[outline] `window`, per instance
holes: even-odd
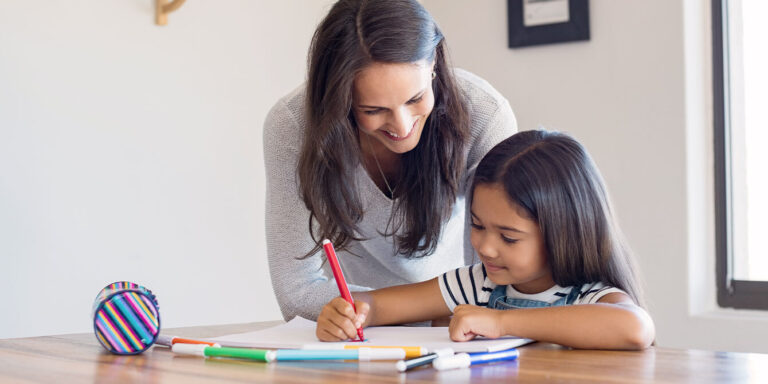
[[[713,50],[713,99],[714,105],[716,236],[718,303],[722,307],[768,309],[768,54],[763,41],[768,34],[768,24],[761,19],[768,13],[768,2],[749,0],[712,0]]]

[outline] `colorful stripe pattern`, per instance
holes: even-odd
[[[149,290],[139,285],[128,282],[116,282],[105,287],[97,296],[94,305],[94,331],[99,342],[109,351],[116,354],[138,354],[149,348],[155,341],[160,331],[159,308],[156,298]]]

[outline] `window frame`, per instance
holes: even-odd
[[[737,280],[733,276],[733,228],[732,177],[730,173],[731,161],[730,97],[729,78],[729,51],[727,35],[728,0],[712,0],[711,7],[712,22],[713,96],[714,158],[715,204],[715,234],[717,302],[720,307],[743,309],[768,309],[768,281]]]

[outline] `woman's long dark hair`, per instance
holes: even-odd
[[[363,217],[363,206],[355,179],[355,171],[362,160],[358,132],[353,115],[353,82],[358,73],[372,63],[411,63],[434,60],[436,77],[433,81],[435,105],[425,124],[419,143],[414,149],[402,155],[392,217],[385,235],[396,236],[397,253],[410,257],[427,256],[435,251],[443,223],[449,218],[457,194],[464,165],[464,148],[469,134],[467,109],[452,72],[448,66],[443,35],[429,13],[415,0],[341,0],[335,4],[315,32],[309,54],[306,104],[307,124],[298,165],[299,186],[304,203],[310,212],[309,230],[317,246],[304,256],[310,256],[319,249],[319,241],[327,237],[341,250],[353,240],[363,240],[356,233],[357,225]]]
[[[520,132],[496,145],[478,164],[472,190],[479,184],[502,184],[510,201],[524,210],[527,215],[538,224],[546,245],[547,257],[555,283],[564,287],[596,282],[600,282],[625,290],[638,305],[643,305],[642,291],[637,277],[635,264],[614,216],[607,191],[599,171],[584,147],[572,137],[562,133],[538,130]]]

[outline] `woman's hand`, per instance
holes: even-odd
[[[471,340],[477,336],[483,336],[489,338],[497,338],[504,335],[502,320],[502,311],[488,308],[464,304],[466,305],[460,305],[455,308],[453,317],[450,322],[449,329],[449,333],[452,340],[457,341],[466,341]]]
[[[355,300],[356,313],[351,304],[342,298],[337,297],[324,306],[317,320],[316,336],[321,341],[343,341],[357,338],[357,329],[368,325],[370,306],[365,301]]]

